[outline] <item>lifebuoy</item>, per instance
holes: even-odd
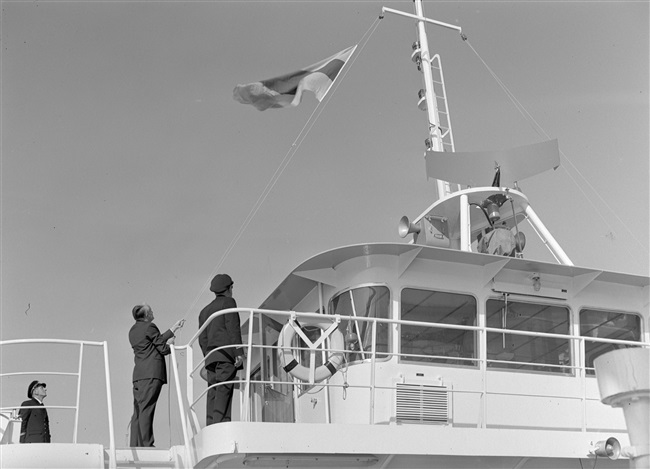
[[[291,319],[282,329],[278,341],[279,351],[284,370],[291,375],[301,380],[310,382],[310,369],[298,363],[291,349],[292,341],[297,331],[301,326],[296,319]],[[306,318],[301,319],[302,327],[306,325],[318,327],[326,333],[325,339],[329,330],[330,345],[328,348],[334,350],[345,350],[345,345],[344,338],[341,332],[337,329],[332,316],[331,320],[322,319]],[[344,356],[342,352],[331,352],[326,363],[314,369],[314,382],[320,382],[334,375],[343,363]],[[322,342],[321,339],[312,344],[308,339],[307,344],[310,348],[315,350]]]

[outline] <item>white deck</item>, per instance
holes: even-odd
[[[487,429],[453,428],[446,426],[402,425],[366,425],[250,423],[232,422],[206,427],[195,437],[198,467],[240,468],[252,466],[251,461],[258,461],[261,467],[283,467],[279,461],[287,461],[286,454],[301,455],[293,461],[303,461],[290,467],[364,467],[376,459],[369,467],[399,468],[422,467],[438,468],[499,467],[579,467],[578,459],[582,458],[583,464],[593,465],[594,460],[587,457],[593,440],[607,437],[606,433],[585,434],[581,432],[523,431],[508,429]],[[601,461],[598,467],[627,467],[627,461]],[[562,465],[556,465],[559,460],[565,461]]]

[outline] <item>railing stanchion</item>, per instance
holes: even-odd
[[[176,357],[176,346],[172,344],[171,348],[172,350],[171,354],[170,354],[175,387],[179,409],[183,436],[184,451],[186,460],[184,463],[189,462],[189,467],[194,467],[193,455],[190,448],[190,439],[188,431],[187,421],[185,409],[183,402],[180,379],[178,369],[178,365]]]
[[[109,434],[109,452],[110,456],[109,467],[111,469],[116,469],[117,465],[116,460],[116,451],[114,430],[113,411],[111,386],[110,373],[108,354],[108,346],[106,340],[103,343],[104,360],[107,403]]]
[[[479,418],[480,420],[477,425],[477,428],[484,428],[486,424],[487,414],[487,332],[485,329],[485,319],[479,314],[479,324],[481,328],[478,332],[478,341],[479,361],[478,361],[481,378],[481,390],[479,408]]]
[[[587,410],[586,401],[587,403],[586,395],[587,391],[586,386],[586,362],[585,345],[585,341],[583,337],[579,339],[579,361],[580,365],[579,372],[581,381],[581,385],[582,421],[582,431],[586,433],[587,417]]]
[[[250,421],[250,404],[251,400],[250,395],[250,381],[252,346],[254,319],[254,311],[252,308],[249,312],[248,329],[248,335],[246,359],[246,365],[244,372],[246,376],[244,393],[242,393],[245,401],[244,412],[245,421]]]
[[[78,432],[79,410],[80,403],[81,383],[81,378],[83,358],[83,349],[84,345],[83,342],[79,344],[79,361],[77,377],[77,387],[75,409],[75,415],[73,437],[73,443],[76,444],[77,442]]]
[[[194,367],[193,366],[194,361],[193,356],[193,349],[190,343],[185,347],[186,355],[186,371],[187,375],[186,384],[187,399],[189,416],[191,419],[193,436],[197,434],[200,429],[200,426],[196,412],[191,404],[194,398],[194,381],[191,373]]]
[[[264,347],[265,339],[264,317],[261,314],[257,316],[258,330],[258,335],[259,343],[261,346],[260,350],[259,377],[261,380],[265,377],[271,376],[271,373],[267,366],[265,354],[266,351]],[[251,416],[251,421],[264,421],[263,405],[256,406],[251,397],[251,408],[250,412]],[[252,371],[247,371],[250,376]],[[250,391],[254,394],[255,390]],[[254,411],[256,415],[253,415]]]
[[[373,319],[372,324],[371,354],[371,372],[370,395],[370,406],[369,425],[374,423],[375,391],[376,369],[376,339],[377,321]]]

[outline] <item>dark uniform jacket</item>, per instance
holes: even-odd
[[[240,326],[240,318],[238,312],[234,312],[223,315],[217,317],[210,322],[208,326],[199,336],[199,343],[204,356],[205,356],[212,350],[216,348],[228,345],[242,345],[242,340]],[[237,307],[235,299],[221,295],[217,295],[215,299],[202,310],[199,316],[199,328],[203,326],[207,319],[214,313],[221,310]],[[210,368],[215,362],[225,362],[234,363],[237,356],[245,354],[242,348],[228,347],[212,354],[206,361],[206,367]]]
[[[23,406],[40,406],[43,408],[35,409],[20,409],[19,415],[22,420],[20,436],[20,443],[50,443],[51,439],[48,414],[44,406],[35,399],[31,398],[20,405]]]
[[[167,383],[166,365],[164,356],[169,354],[171,350],[167,342],[174,334],[169,330],[162,334],[153,322],[141,321],[136,321],[129,332],[129,340],[134,352],[134,365],[132,381],[154,378],[162,380],[164,384]]]

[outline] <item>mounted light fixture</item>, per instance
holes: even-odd
[[[359,350],[359,341],[358,336],[356,333],[352,332],[347,332],[345,336],[345,344],[346,350],[353,351]]]
[[[486,207],[485,207],[487,211],[490,221],[494,223],[500,219],[500,214],[498,205],[494,203],[488,203]]]
[[[426,111],[427,109],[426,97],[426,93],[424,89],[420,89],[418,93],[418,108],[423,111]]]
[[[418,71],[421,71],[421,45],[419,41],[417,41],[413,43],[412,47],[413,51],[411,57],[413,62],[417,65]]]
[[[507,198],[504,194],[497,193],[492,195],[487,198],[481,203],[481,207],[486,213],[491,223],[493,223],[501,219],[499,210],[502,205],[506,202]]]
[[[533,287],[536,292],[539,292],[541,288],[541,284],[540,275],[539,273],[534,273],[532,277],[533,283]]]

